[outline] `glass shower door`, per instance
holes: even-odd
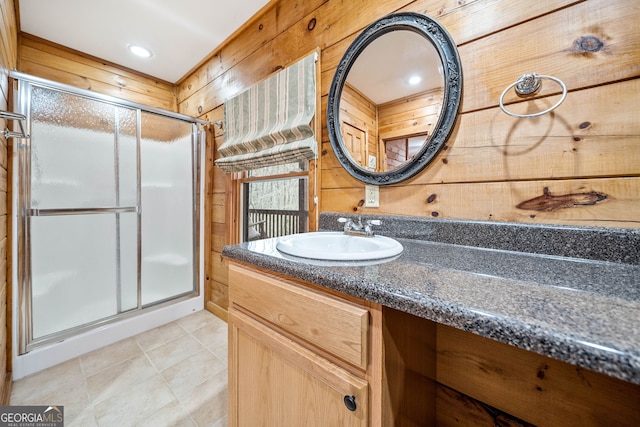
[[[152,113],[142,112],[141,119],[141,192],[142,202],[141,235],[141,293],[143,306],[157,303],[180,295],[194,292],[194,208],[193,173],[194,175],[193,125],[186,122],[177,123],[172,119]]]
[[[31,86],[31,131],[29,171],[30,183],[27,198],[27,247],[30,253],[31,342],[134,309],[139,306],[137,257],[138,247],[138,173],[137,110],[42,87]]]
[[[199,168],[200,120],[14,72],[18,80],[17,109],[27,117],[28,136],[17,145],[16,169],[17,189],[14,193],[16,236],[16,301],[18,353],[23,354],[43,345],[62,340],[106,324],[198,296],[199,268],[197,174]]]

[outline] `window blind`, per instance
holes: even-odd
[[[224,103],[224,122],[225,140],[219,149],[220,158],[215,161],[216,165],[227,172],[234,172],[281,164],[314,159],[317,155],[317,145],[311,122],[316,112],[316,53],[313,53]]]

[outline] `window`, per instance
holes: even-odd
[[[261,168],[247,171],[244,177],[239,180],[241,184],[241,214],[242,219],[241,230],[242,241],[248,241],[309,231],[309,186],[308,161]]]
[[[414,157],[420,150],[425,143],[428,136],[427,133],[411,137],[403,137],[391,140],[384,140],[385,160],[385,171],[396,169]]]
[[[319,73],[318,50],[242,92],[224,103],[224,119],[225,139],[218,149],[219,156],[215,161],[216,165],[232,175],[231,208],[227,212],[232,243],[267,238],[308,231],[315,228],[317,208],[310,202],[309,188],[315,188],[316,176],[309,171],[315,171],[317,160],[317,136],[321,131],[319,120],[316,113],[320,104],[320,98],[316,83]]]

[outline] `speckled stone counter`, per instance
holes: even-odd
[[[277,238],[257,241],[224,247],[223,254],[227,257],[365,299],[446,325],[470,332],[634,383],[640,384],[640,247],[640,233],[630,230],[563,227],[546,227],[474,222],[426,220],[386,216],[380,234],[395,237],[405,246],[402,256],[390,262],[364,266],[347,263],[341,266],[313,265],[286,258],[276,248]],[[336,229],[336,215],[323,213],[320,224],[323,229]],[[579,258],[580,247],[588,256]]]

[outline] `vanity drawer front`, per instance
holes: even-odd
[[[369,313],[366,309],[342,300],[285,280],[278,279],[231,263],[229,269],[229,289],[230,303],[243,308],[276,326],[359,368],[366,369],[367,361]]]

